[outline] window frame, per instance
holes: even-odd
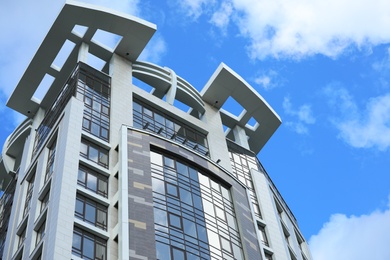
[[[85,259],[88,259],[103,260],[107,259],[107,240],[103,239],[79,228],[75,227],[73,231],[72,246],[72,254]],[[93,251],[93,258],[91,258],[84,253],[84,246],[85,240],[83,239],[88,239],[92,241],[93,241],[94,246]],[[97,257],[96,254],[97,249],[96,247],[98,243],[100,245],[105,248],[103,257]],[[80,238],[80,246],[79,244],[80,249],[75,247],[75,235],[79,236]]]
[[[105,231],[107,231],[108,214],[108,209],[106,206],[102,205],[99,203],[79,194],[77,194],[76,199],[75,213],[75,217],[83,221],[101,229]],[[87,206],[94,208],[94,221],[89,220],[87,214]],[[102,224],[98,221],[99,215],[99,210],[103,213],[105,214],[105,218]],[[81,202],[83,206],[82,213],[78,212],[77,203],[77,202]]]
[[[108,191],[109,187],[108,182],[108,177],[105,176],[87,167],[80,165],[78,171],[78,176],[77,181],[78,185],[82,186],[82,187],[106,198],[108,197]],[[89,183],[88,181],[92,176],[97,178],[96,179],[96,190],[92,189],[88,184]],[[81,170],[84,174],[84,181],[81,181],[79,177],[80,177],[80,172]],[[106,184],[106,191],[102,191],[104,190],[100,187],[102,182]]]
[[[85,139],[81,139],[81,144],[80,155],[88,160],[98,164],[99,165],[107,169],[109,168],[109,150],[108,150],[97,145]],[[97,157],[96,160],[93,159],[91,153],[91,149],[95,149],[97,153]],[[84,145],[86,148],[86,153],[84,153],[84,147],[83,149]],[[101,158],[105,158],[106,162]]]

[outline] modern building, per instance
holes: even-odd
[[[225,64],[220,65],[200,92],[169,68],[137,60],[140,54],[156,30],[155,25],[135,17],[91,5],[70,2],[65,4],[9,99],[7,105],[27,117],[8,138],[2,149],[0,161],[0,178],[4,192],[0,205],[0,259],[75,259],[154,259],[165,260],[226,259],[251,260],[264,259],[283,260],[287,259],[302,260],[312,259],[306,242],[299,229],[296,219],[256,156],[282,122],[280,118],[265,100],[243,79]],[[244,109],[238,117],[221,108],[230,99],[235,99]],[[119,42],[112,49],[98,42],[98,32],[110,35]],[[48,78],[50,83],[46,93],[40,101],[34,95]],[[60,65],[57,60],[64,56],[64,49],[68,50]]]

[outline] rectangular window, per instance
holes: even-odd
[[[269,245],[265,229],[266,228],[260,225],[258,225],[258,228],[260,232],[260,236],[262,244],[266,246],[270,246]]]
[[[35,245],[38,245],[43,238],[45,234],[45,223],[46,225],[45,221],[36,232],[37,234],[36,241]]]
[[[96,202],[86,198],[86,197],[79,195],[77,195],[76,201],[75,216],[80,219],[91,224],[104,230],[107,230],[107,207],[103,206]]]
[[[45,195],[41,201],[40,213],[41,212],[46,208],[46,207],[49,201],[49,195],[50,191],[48,191]]]
[[[169,118],[169,116],[165,115],[154,108],[149,107],[137,101],[138,102],[133,102],[133,126],[142,129],[150,131],[175,141],[184,145],[206,156],[209,156],[207,141],[207,136],[204,134],[188,126]]]
[[[22,245],[26,237],[26,227],[24,227],[24,228],[20,235],[19,236],[18,244],[18,248]]]
[[[107,242],[103,239],[87,232],[78,228],[75,228],[73,233],[72,252],[75,255],[81,258],[86,259],[102,260],[106,260],[106,252]]]
[[[35,172],[32,177],[28,183],[27,191],[26,195],[25,206],[24,204],[23,218],[27,214],[30,208],[31,204],[32,195],[34,186],[35,174]]]
[[[81,148],[80,155],[87,159],[92,161],[106,168],[108,168],[108,157],[109,151],[83,139],[81,142]]]
[[[54,162],[56,151],[56,140],[54,140],[52,144],[49,148],[49,153],[46,167],[45,180],[45,184],[50,177],[54,171]]]
[[[96,193],[107,198],[108,194],[108,178],[96,172],[85,167],[80,166],[79,168],[78,175],[78,184],[83,187]]]
[[[100,75],[95,71],[90,68],[82,68],[78,77],[76,98],[84,102],[83,130],[84,130],[106,141],[109,141],[110,107],[110,78],[102,74]]]

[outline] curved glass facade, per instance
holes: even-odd
[[[242,259],[242,248],[231,195],[228,187],[220,181],[213,179],[205,173],[186,163],[173,157],[155,152],[151,152],[153,200],[157,259],[163,260],[174,259],[186,260],[205,259]]]

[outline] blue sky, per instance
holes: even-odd
[[[259,154],[260,159],[297,218],[302,232],[309,242],[315,259],[390,259],[390,249],[387,244],[390,239],[390,16],[390,1],[318,0],[309,1],[299,0],[284,1],[280,0],[220,0],[110,1],[88,1],[138,16],[157,25],[157,31],[141,58],[172,69],[200,91],[221,61],[224,62],[244,78],[262,95],[280,116],[283,122],[281,126]],[[62,6],[61,1],[30,1],[14,0],[0,3],[0,117],[3,126],[0,131],[1,144],[22,118],[5,107],[6,101]]]

